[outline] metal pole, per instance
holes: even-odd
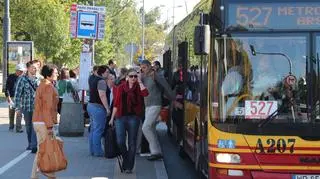
[[[95,40],[93,38],[92,43],[92,64],[95,64],[94,58],[95,56],[95,47],[94,49],[95,44]],[[95,0],[93,0],[92,4],[93,4],[94,7],[95,5]]]
[[[175,11],[174,13],[175,9],[175,0],[173,0],[173,8],[172,6],[173,10],[173,17],[172,15],[173,21],[173,29],[175,25],[174,19],[175,17],[174,18],[175,14]]]
[[[5,8],[3,22],[3,57],[2,62],[3,60],[2,67],[2,76],[3,74],[2,81],[2,90],[4,93],[6,83],[6,79],[8,74],[7,64],[8,66],[7,57],[7,49],[6,44],[9,40],[10,42],[10,23],[9,0],[5,0]]]
[[[144,60],[144,56],[145,56],[144,52],[145,44],[145,14],[144,10],[145,12],[144,5],[144,0],[142,0],[143,4],[142,11],[142,60]]]
[[[185,4],[186,12],[187,16],[189,14],[188,11],[187,4],[186,0],[185,0]]]
[[[130,65],[133,66],[133,42],[131,42],[131,46],[130,57]]]

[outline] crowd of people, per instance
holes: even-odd
[[[159,62],[154,62],[152,66],[148,59],[141,62],[139,67],[130,69],[122,68],[116,71],[116,66],[114,60],[109,60],[108,65],[94,66],[92,73],[88,80],[89,88],[89,100],[86,109],[90,119],[89,142],[89,151],[92,156],[97,157],[102,157],[106,154],[102,147],[101,139],[104,137],[105,130],[110,126],[115,128],[117,144],[123,159],[121,166],[125,173],[131,173],[134,167],[136,153],[140,153],[141,139],[142,133],[149,143],[150,155],[146,158],[151,161],[162,159],[162,153],[156,133],[156,126],[159,116],[162,104],[164,93],[168,101],[172,101],[175,108],[182,108],[182,104],[176,100],[175,94],[166,80],[164,72],[160,68],[161,66]],[[8,76],[6,84],[6,94],[9,105],[10,122],[9,129],[12,132],[14,128],[14,119],[16,115],[16,132],[22,133],[21,120],[22,116],[24,117],[28,143],[26,150],[31,150],[32,153],[37,153],[38,147],[47,137],[53,134],[52,129],[57,122],[57,114],[61,113],[62,103],[66,99],[66,94],[72,94],[73,102],[78,102],[80,98],[78,94],[79,89],[76,71],[63,68],[59,71],[55,65],[46,65],[42,66],[40,61],[34,60],[25,64],[17,64],[15,73]],[[38,178],[37,169],[36,156],[31,178]],[[46,175],[50,178],[55,178],[54,172]]]
[[[9,131],[13,131],[14,127],[14,120],[16,117],[16,133],[22,133],[23,131],[21,125],[21,118],[24,118],[28,144],[25,150],[31,150],[31,153],[36,153],[31,176],[34,179],[38,178],[38,153],[37,153],[39,145],[49,137],[53,136],[53,126],[58,122],[57,117],[59,100],[61,103],[59,84],[63,81],[67,81],[69,84],[68,75],[69,71],[63,68],[60,73],[63,78],[58,79],[59,74],[58,72],[58,68],[54,65],[49,64],[42,66],[40,61],[36,60],[27,62],[26,64],[20,64],[16,65],[16,72],[7,77],[5,94],[9,105],[9,121],[10,119]],[[56,178],[54,173],[44,173],[47,177],[52,179]],[[71,91],[75,91],[73,86],[70,85]]]
[[[149,144],[150,154],[147,159],[151,161],[162,159],[162,154],[159,142],[156,133],[156,125],[160,112],[162,104],[162,95],[165,93],[168,98],[173,101],[175,107],[182,107],[182,104],[175,101],[175,95],[163,74],[154,69],[154,68],[148,60],[143,60],[140,64],[140,68],[133,68],[129,69],[121,68],[117,78],[112,68],[105,65],[94,67],[94,72],[89,78],[90,98],[87,108],[91,125],[89,137],[90,155],[100,157],[104,155],[101,142],[105,129],[109,126],[114,126],[116,131],[116,140],[123,159],[122,167],[126,173],[131,173],[134,166],[135,155],[140,152],[141,138],[139,134],[143,133]]]

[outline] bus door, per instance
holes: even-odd
[[[184,97],[186,85],[185,84],[188,78],[186,74],[187,72],[187,62],[188,48],[188,44],[187,42],[183,42],[178,45],[178,56],[176,69],[174,70],[172,78],[172,87],[176,94],[176,101],[181,102],[179,103],[184,104]],[[173,131],[173,133],[177,135],[176,136],[178,143],[182,146],[184,142],[183,143],[184,135],[184,109],[177,109],[173,108],[172,113],[173,127],[172,125]]]
[[[166,51],[163,55],[163,69],[165,72],[165,77],[168,83],[169,82],[170,82],[172,78],[172,68],[171,55],[171,51],[170,49]],[[167,121],[166,123],[168,128],[168,132],[170,132],[171,126],[171,117],[169,116]],[[170,113],[169,114],[170,116]]]
[[[316,87],[315,91],[317,94],[317,98],[315,100],[315,117],[314,115],[315,122],[319,122],[320,120],[320,33],[317,33],[315,38],[312,39],[315,39],[315,53],[314,57],[316,64],[315,62],[316,80]]]

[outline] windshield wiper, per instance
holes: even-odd
[[[286,105],[282,105],[281,108],[279,108],[268,116],[265,120],[262,120],[262,121],[258,123],[258,127],[260,128],[264,126],[270,122],[279,114],[278,112],[283,110],[286,106],[287,107]],[[292,91],[292,87],[290,87],[286,90],[290,90],[286,92],[287,97],[289,98],[289,102],[288,102],[290,106],[292,116],[294,124],[296,121],[295,112],[294,107],[293,107],[295,103],[294,102],[293,94]]]
[[[250,23],[249,25],[248,23],[249,30],[263,30],[274,31],[274,29],[267,26],[255,26],[254,24]]]
[[[264,120],[263,120],[258,123],[258,127],[261,128],[270,122],[277,116],[279,111],[281,110],[278,109],[271,114]]]

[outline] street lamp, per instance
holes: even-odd
[[[258,55],[256,54],[267,55],[272,55],[281,56],[285,57],[288,62],[289,66],[289,75],[293,74],[292,73],[292,61],[289,56],[283,53],[277,52],[257,52],[254,47],[253,45],[250,45],[251,54],[254,56]]]
[[[173,29],[175,25],[175,23],[174,19],[175,17],[175,8],[179,8],[184,6],[180,5],[176,6],[175,4],[175,0],[173,0],[173,4],[172,8],[173,16],[172,15],[173,21]]]
[[[144,58],[145,54],[144,50],[145,48],[145,13],[144,0],[142,0],[142,11],[141,9],[142,13],[141,11],[142,15],[142,60],[146,59]],[[165,7],[165,5],[160,5],[160,7]]]
[[[142,8],[142,60],[144,60],[144,55],[145,57],[144,53],[145,39],[145,11],[144,4],[144,0],[142,0],[143,5]]]

